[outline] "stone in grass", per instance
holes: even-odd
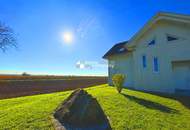
[[[82,89],[77,89],[57,108],[54,114],[55,119],[64,127],[61,129],[70,130],[111,130],[111,128],[108,120],[101,107],[96,99],[94,98],[84,90]]]

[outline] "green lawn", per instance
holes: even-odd
[[[87,89],[89,93],[96,97],[109,119],[112,127],[115,130],[125,130],[129,129],[148,130],[190,130],[190,110],[182,105],[180,102],[167,98],[165,98],[149,94],[125,89],[123,90],[122,94],[118,94],[114,88],[106,85],[94,87]],[[57,93],[32,96],[23,97],[11,99],[0,100],[0,130],[14,129],[25,130],[29,129],[36,130],[43,129],[48,130],[53,128],[50,117],[53,111],[57,106],[60,103],[70,94],[70,90],[66,92],[61,92]]]

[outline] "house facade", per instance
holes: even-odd
[[[170,13],[158,13],[138,32],[128,41],[122,42],[117,44],[110,49],[103,57],[108,60],[109,66],[108,70],[109,74],[109,84],[113,84],[111,79],[113,74],[120,73],[126,75],[124,86],[136,89],[150,91],[154,91],[172,93],[177,93],[190,95],[190,16]]]

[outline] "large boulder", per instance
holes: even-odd
[[[102,109],[97,100],[94,98],[84,90],[82,89],[77,89],[57,108],[54,114],[54,117],[63,125],[66,130],[76,130],[74,129],[81,130],[110,130],[111,128],[109,122]]]

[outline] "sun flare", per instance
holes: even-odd
[[[64,43],[69,44],[71,44],[73,41],[73,33],[69,32],[63,32],[62,34],[62,38],[64,42]]]

